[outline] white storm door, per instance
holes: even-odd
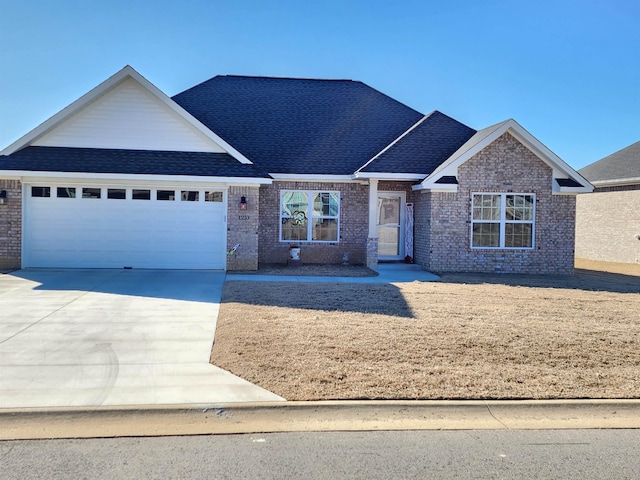
[[[405,192],[378,192],[378,213],[377,217],[378,239],[378,260],[398,260],[404,258],[404,209],[406,197]]]

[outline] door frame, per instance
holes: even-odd
[[[379,202],[380,198],[400,198],[399,211],[399,223],[398,227],[399,231],[398,238],[398,254],[393,256],[389,255],[380,255],[378,252],[378,260],[386,261],[389,260],[400,260],[404,259],[405,244],[404,239],[405,235],[406,199],[406,191],[378,191],[376,200],[378,204],[376,208],[379,209]],[[380,227],[379,220],[379,211],[376,212],[376,228]],[[379,240],[379,234],[378,236],[378,242]]]

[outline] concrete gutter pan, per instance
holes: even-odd
[[[640,400],[566,400],[532,401],[347,401],[246,403],[170,406],[73,408],[0,410],[0,440],[72,438],[89,438],[260,433],[324,431],[433,430],[586,429],[615,429],[640,428]]]

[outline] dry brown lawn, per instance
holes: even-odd
[[[290,400],[373,399],[640,398],[640,267],[579,261],[576,276],[444,275],[440,282],[385,285],[323,283],[247,282],[226,282],[211,362]]]

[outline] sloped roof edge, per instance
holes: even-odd
[[[251,164],[252,162],[198,120],[130,66],[126,66],[60,111],[2,150],[0,155],[9,155],[27,146],[79,111],[83,108],[115,87],[130,77],[208,138],[225,150],[235,159],[244,164]]]
[[[399,142],[412,131],[415,129],[434,113],[436,111],[432,111],[421,118],[389,144],[384,148],[380,152],[374,156],[368,161],[356,170],[355,175],[357,176],[363,169],[369,165],[386,152]]]
[[[605,184],[620,184],[620,185],[637,183],[640,176],[640,140],[580,169],[580,173],[594,185]]]
[[[464,144],[448,159],[437,168],[417,186],[412,187],[416,190],[429,189],[442,175],[451,175],[457,168],[500,137],[505,133],[510,133],[541,160],[552,168],[554,172],[554,178],[565,176],[573,178],[584,186],[579,191],[572,189],[574,193],[585,193],[593,191],[593,187],[586,179],[543,144],[513,119],[509,119],[479,131]],[[559,176],[556,172],[563,174]]]

